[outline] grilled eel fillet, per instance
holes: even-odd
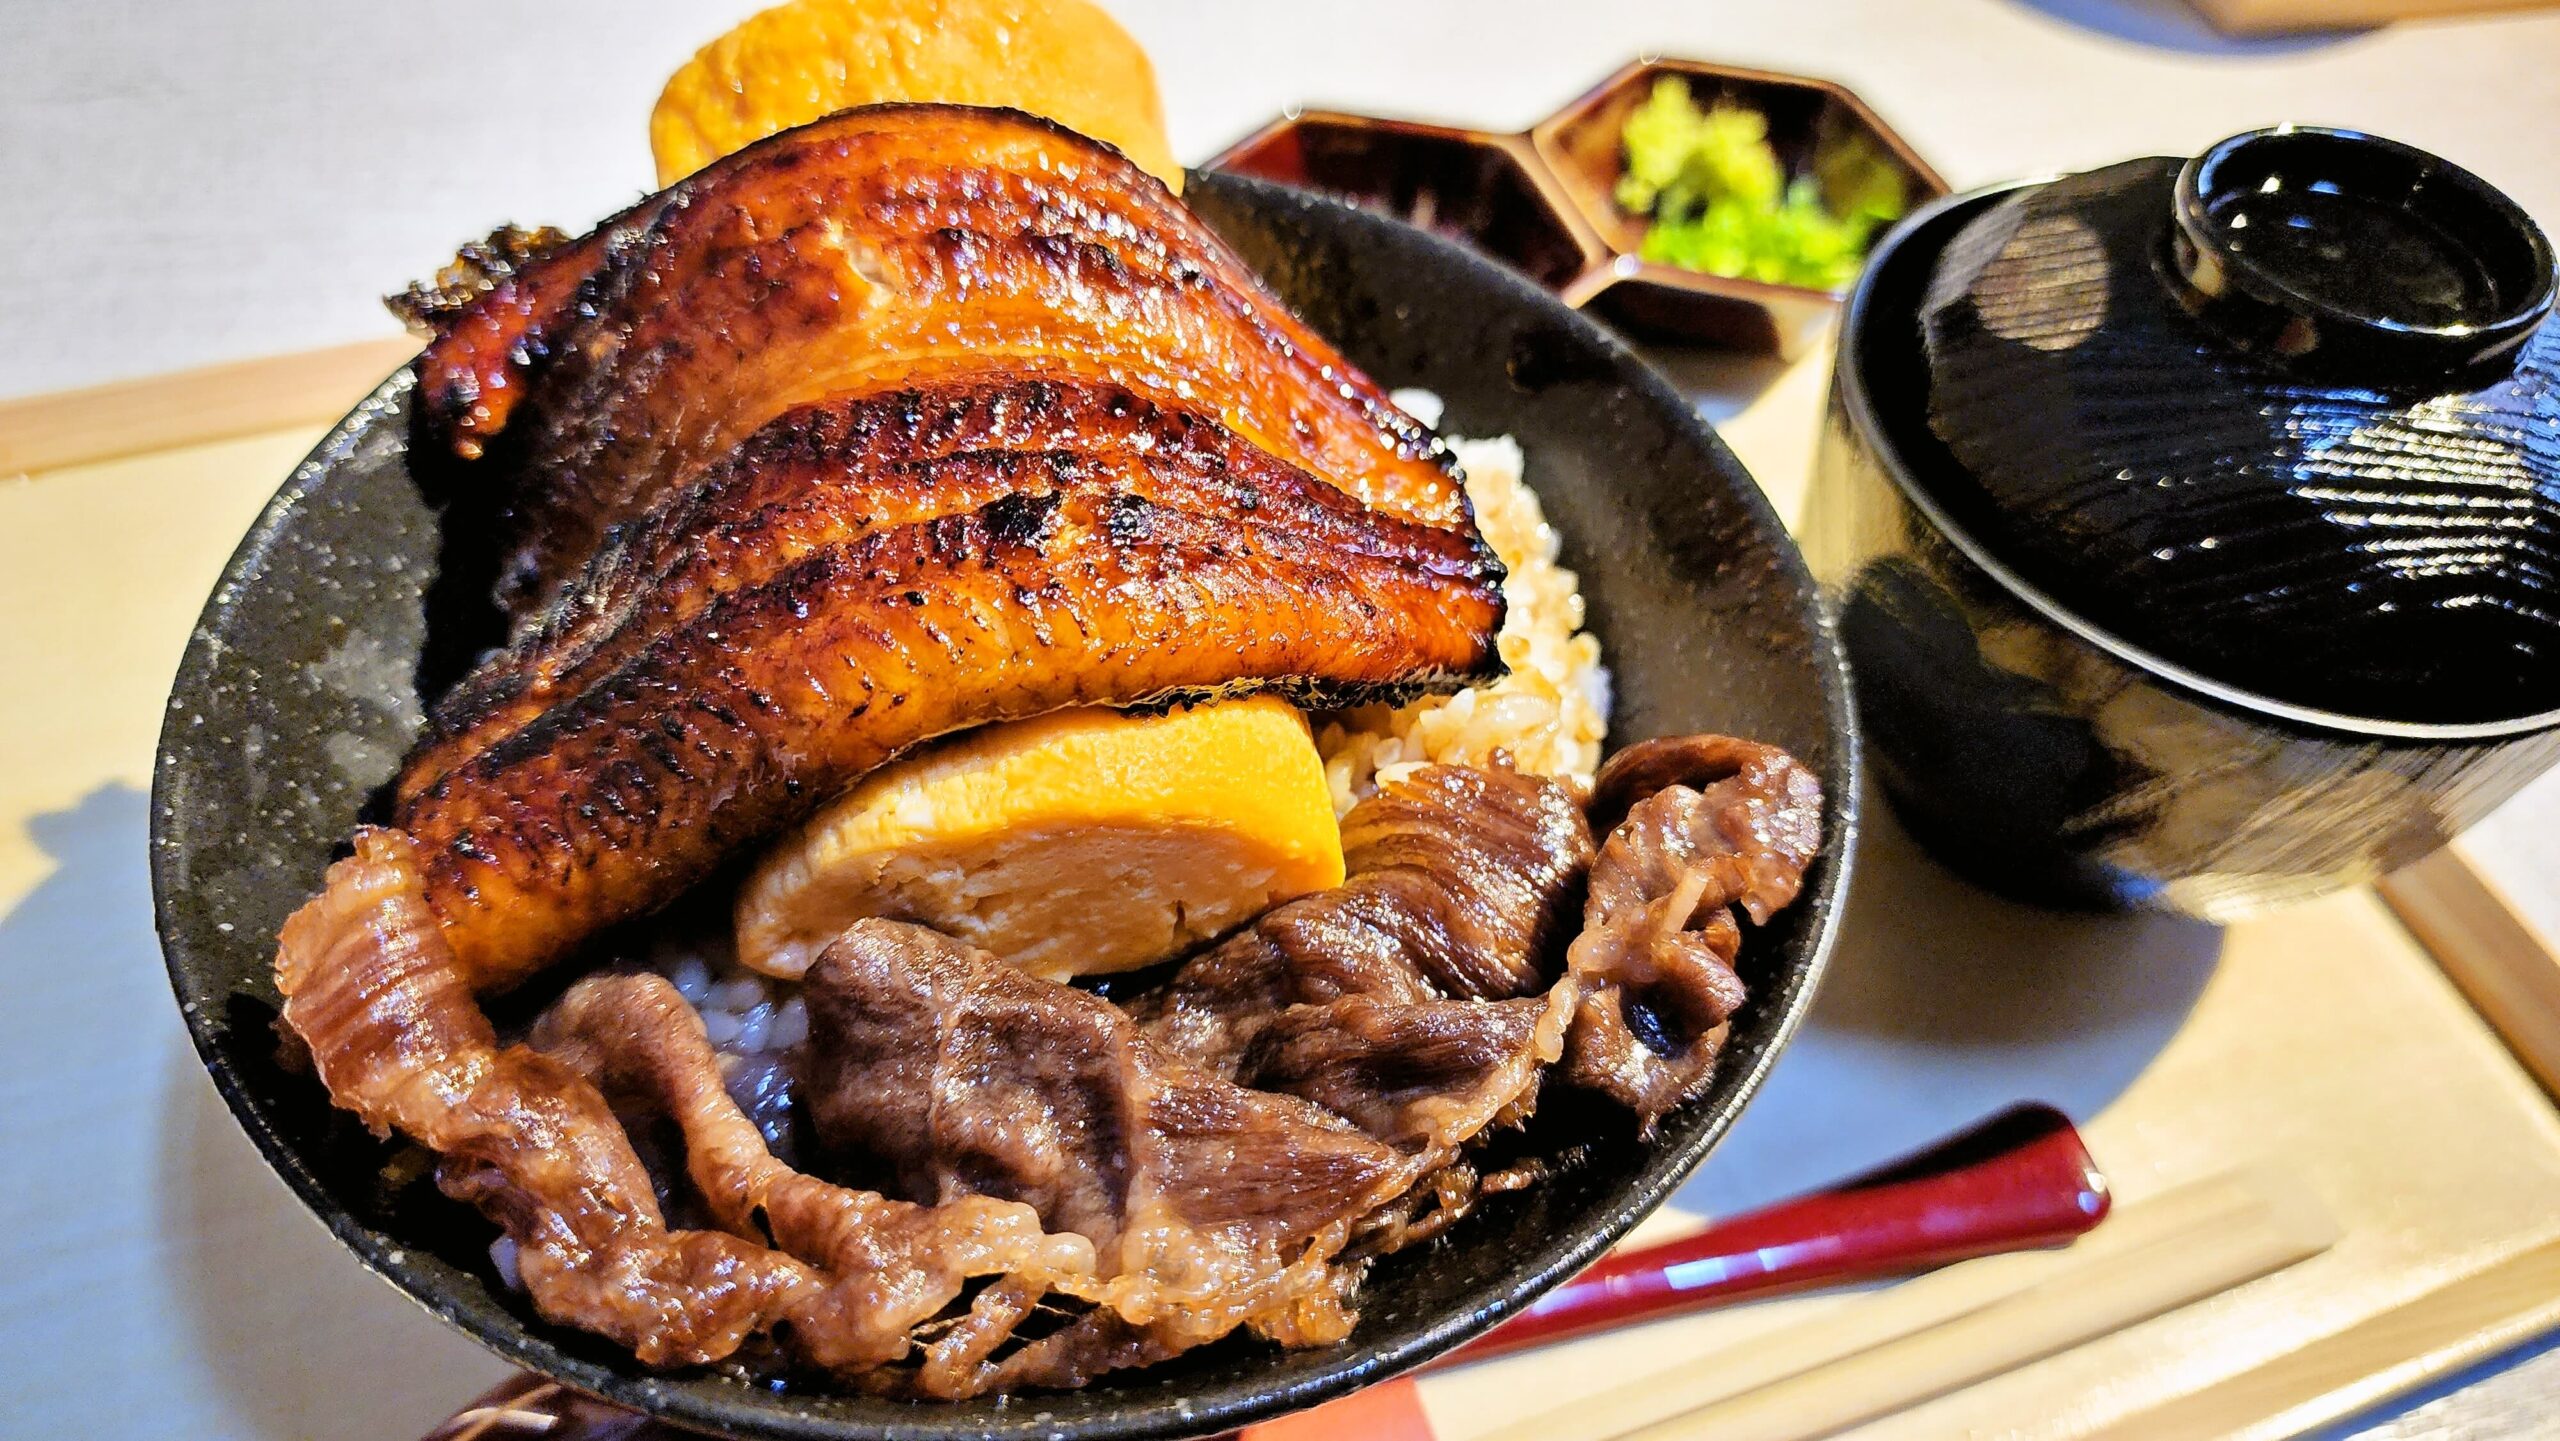
[[[1501,568],[1475,529],[1447,450],[1287,312],[1163,187],[1106,148],[1027,115],[947,106],[885,106],[844,113],[758,143],[575,240],[488,248],[409,308],[437,332],[418,363],[420,439],[462,458],[457,484],[505,499],[513,642],[447,694],[395,787],[394,825],[415,840],[430,903],[475,990],[520,982],[607,925],[646,912],[906,748],[946,732],[1077,704],[1147,705],[1273,686],[1314,704],[1398,697],[1495,673]]]
[[[471,723],[412,757],[395,823],[416,842],[428,900],[476,990],[510,985],[560,958],[602,927],[649,911],[913,744],[962,728],[1076,705],[1161,703],[1272,686],[1314,705],[1461,682],[1495,669],[1501,574],[1466,533],[1398,519],[1237,442],[1216,423],[1111,386],[1032,383],[866,397],[782,422],[787,456],[751,444],[725,469],[623,533],[581,583],[599,597],[630,586],[588,623],[535,633],[488,665]],[[1002,437],[960,426],[973,443],[940,451],[917,437],[941,418],[1001,412],[1010,418]]]
[[[1020,112],[937,105],[887,105],[847,111],[766,139],[649,198],[576,241],[504,231],[440,280],[394,303],[433,333],[416,372],[420,451],[496,460],[509,526],[500,600],[522,622],[572,583],[604,537],[787,409],[819,399],[940,377],[1015,373],[1028,362],[1186,398],[1266,452],[1340,485],[1379,511],[1439,527],[1466,528],[1467,505],[1444,446],[1263,289],[1245,265],[1161,185],[1107,147]]]
[[[405,767],[401,794],[409,796],[614,667],[724,593],[770,580],[813,553],[871,530],[958,515],[1024,490],[1087,486],[1106,473],[1119,475],[1150,500],[1180,494],[1248,516],[1290,499],[1295,519],[1351,554],[1377,550],[1372,513],[1197,414],[1159,404],[1121,385],[1042,378],[1047,367],[1029,366],[1016,378],[953,381],[797,406],[757,432],[707,474],[631,524],[568,592],[509,648],[446,693],[432,708],[436,737]],[[1455,549],[1442,534],[1388,524],[1386,533],[1421,543],[1394,556],[1448,576],[1472,575],[1483,555]]]

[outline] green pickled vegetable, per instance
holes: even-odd
[[[1766,118],[1757,111],[1725,102],[1701,111],[1682,78],[1664,77],[1621,128],[1625,162],[1615,195],[1621,207],[1652,219],[1640,249],[1644,258],[1702,272],[1825,289],[1843,288],[1856,278],[1873,233],[1902,214],[1907,202],[1903,175],[1862,135],[1829,147],[1815,157],[1812,174],[1789,179],[1768,139]]]

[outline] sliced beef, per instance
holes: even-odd
[[[1382,1006],[1423,1006],[1445,1001],[1505,1000],[1540,995],[1553,983],[1557,955],[1592,854],[1592,840],[1573,792],[1558,782],[1501,768],[1433,767],[1388,782],[1348,813],[1343,825],[1347,878],[1341,887],[1278,906],[1229,941],[1186,964],[1163,991],[1133,1006],[1152,1039],[1203,1066],[1260,1085],[1254,1071],[1288,1048],[1257,1045],[1273,1027],[1301,1033],[1317,1024],[1311,1017],[1288,1021],[1292,1009],[1357,997]],[[1483,1019],[1498,1029],[1517,1030],[1488,1009]],[[1467,1011],[1443,1010],[1444,1029]]]
[[[1649,1133],[1665,1112],[1703,1091],[1745,988],[1732,965],[1742,943],[1737,911],[1759,924],[1794,899],[1822,840],[1820,783],[1783,749],[1718,736],[1643,742],[1612,757],[1595,780],[1593,810],[1614,824],[1592,868],[1582,933],[1569,949],[1568,970],[1580,993],[1566,1051],[1565,1077],[1625,1103]]]
[[[288,1018],[341,1103],[438,1151],[445,1190],[484,1209],[518,1243],[525,1285],[544,1316],[619,1339],[649,1364],[702,1364],[771,1334],[796,1362],[875,1393],[944,1398],[1082,1381],[1247,1329],[1289,1345],[1325,1344],[1350,1330],[1349,1299],[1367,1257],[1435,1234],[1483,1194],[1523,1183],[1535,1168],[1477,1177],[1477,1139],[1530,1113],[1547,1070],[1621,1100],[1646,1127],[1705,1086],[1743,987],[1733,968],[1743,929],[1791,902],[1820,843],[1820,789],[1783,751],[1715,737],[1635,746],[1598,777],[1595,803],[1614,823],[1595,860],[1579,799],[1567,786],[1496,769],[1425,768],[1392,781],[1345,820],[1351,876],[1341,888],[1281,906],[1128,1010],[909,924],[866,920],[828,946],[810,973],[803,1087],[820,1139],[889,1181],[881,1191],[833,1183],[784,1165],[730,1096],[698,1016],[657,976],[595,975],[567,989],[522,1046],[502,1046],[460,980],[406,836],[366,831],[325,897],[286,927],[280,967]],[[615,1113],[665,1116],[682,1135],[687,1179],[713,1229],[671,1227]]]
[[[1000,1201],[1029,1205],[1051,1230],[1088,1239],[1098,1258],[1099,1285],[1059,1287],[1060,1294],[1097,1303],[1056,1331],[987,1358],[968,1388],[1075,1385],[1100,1370],[1166,1356],[1243,1326],[1290,1344],[1317,1344],[1347,1334],[1360,1263],[1341,1258],[1361,1219],[1394,1205],[1438,1160],[1386,1145],[1318,1105],[1209,1074],[1154,1045],[1116,1005],[1072,986],[1031,978],[990,954],[909,923],[860,921],[822,952],[806,978],[812,1029],[804,1068],[810,1112],[822,1143],[892,1165],[916,1202],[934,1206]]]
[[[1184,1246],[1183,1270],[1202,1280],[1232,1273],[1236,1284],[1272,1269],[1326,1228],[1393,1198],[1412,1180],[1405,1158],[1327,1111],[1290,1096],[1248,1089],[1204,1073],[1152,1044],[1119,1008],[1081,989],[1029,977],[992,955],[913,924],[873,920],[858,922],[823,952],[807,978],[812,1034],[804,1076],[810,1113],[823,1143],[891,1161],[919,1201],[985,1196],[1030,1204],[1051,1228],[1090,1237],[1109,1270],[1126,1270]]]

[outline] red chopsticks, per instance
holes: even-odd
[[[1898,1275],[1984,1255],[2065,1243],[2094,1227],[2110,1210],[2110,1189],[2068,1118],[2050,1106],[2017,1105],[1901,1161],[1814,1194],[1732,1217],[1680,1240],[1607,1256],[1509,1321],[1422,1368],[1429,1371],[1735,1300],[1814,1286]],[[1411,1377],[1386,1382],[1325,1405],[1233,1433],[1246,1441],[1429,1441],[1432,1431]]]
[[[1822,1192],[1733,1217],[1680,1240],[1606,1257],[1505,1324],[1435,1363],[1456,1364],[1748,1296],[1930,1268],[1970,1257],[2065,1242],[2097,1225],[2111,1204],[2107,1184],[2068,1119],[2049,1106],[2016,1106],[1913,1157]]]

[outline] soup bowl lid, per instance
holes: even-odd
[[[2293,708],[2424,727],[2497,727],[2560,710],[2560,327],[2545,324],[2553,303],[2553,250],[2528,216],[2486,182],[2406,145],[2348,131],[2287,127],[2234,137],[2191,159],[2146,158],[2011,191],[1975,212],[1938,246],[1916,308],[1927,424],[1955,462],[1938,497],[2007,568],[2090,621],[2169,664]]]

